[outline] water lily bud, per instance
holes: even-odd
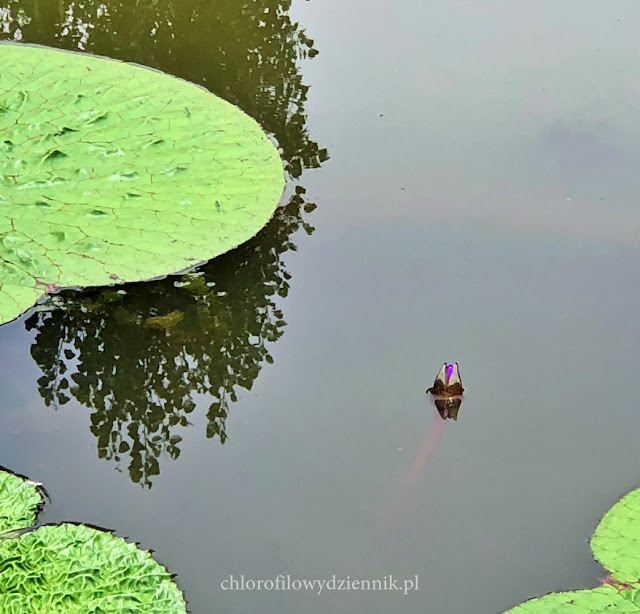
[[[454,363],[444,363],[436,377],[433,386],[426,391],[434,396],[442,396],[449,397],[462,395],[464,391],[459,371],[459,366],[457,362]]]

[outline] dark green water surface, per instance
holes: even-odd
[[[270,225],[248,244],[186,276],[81,294],[68,293],[0,330],[0,463],[47,485],[53,499],[42,521],[76,520],[104,526],[141,543],[176,575],[194,614],[388,614],[493,614],[548,591],[594,586],[605,573],[591,558],[587,541],[602,514],[622,495],[640,484],[636,374],[640,369],[640,205],[640,87],[637,38],[640,10],[635,0],[605,3],[504,0],[489,2],[342,0],[107,1],[78,3],[0,0],[1,37],[101,54],[149,65],[203,85],[256,117],[281,147],[290,183],[282,207]],[[230,576],[247,580],[415,579],[418,591],[223,590]],[[458,360],[467,393],[457,420],[443,422],[424,393],[444,360]]]

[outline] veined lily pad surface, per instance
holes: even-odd
[[[607,568],[610,574],[599,587],[591,589],[554,593],[530,600],[510,610],[506,614],[600,614],[604,612],[621,613],[640,612],[640,488],[626,495],[607,512],[597,527],[591,540],[591,549],[596,559]]]
[[[0,271],[0,324],[10,321],[35,304],[42,295],[61,288],[95,286],[150,279],[181,271],[232,249],[255,235],[271,218],[284,188],[284,172],[278,152],[257,123],[237,108],[200,87],[158,71],[110,59],[40,47],[4,43],[0,45]]]
[[[629,583],[640,583],[640,489],[636,489],[624,497],[607,512],[596,529],[590,543],[592,551],[596,559],[619,581]]]
[[[6,530],[15,530],[14,534],[0,533],[0,612],[8,614],[79,614],[113,612],[140,612],[160,614],[186,614],[186,606],[183,595],[166,569],[158,564],[149,553],[108,532],[82,525],[68,523],[42,526],[32,531],[20,534],[19,529],[26,528],[35,521],[35,516],[42,502],[35,485],[6,471],[0,471],[0,520]]]

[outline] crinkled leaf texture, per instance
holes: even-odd
[[[275,211],[284,187],[283,165],[275,147],[256,122],[234,106],[198,86],[152,69],[111,59],[21,44],[0,43],[0,274],[0,324],[12,320],[35,303],[44,293],[67,287],[84,287],[145,280],[181,271],[226,252],[251,238],[267,223]]]
[[[640,488],[626,495],[605,514],[595,531],[590,543],[595,558],[610,572],[610,576],[602,586],[591,589],[549,594],[542,597],[532,599],[510,610],[504,614],[591,614],[640,612]]]
[[[0,612],[7,614],[102,614],[113,612],[140,612],[156,614],[186,614],[186,606],[183,595],[167,570],[156,562],[149,553],[109,532],[81,525],[66,523],[58,525],[46,525],[18,536],[0,536]],[[27,495],[23,493],[22,498],[13,496],[0,498],[2,518],[12,518],[10,528],[16,528],[18,516],[29,516],[24,510]],[[23,479],[0,470],[0,494],[17,492],[15,481]],[[34,517],[40,504],[31,494],[29,508]]]
[[[43,503],[42,497],[35,484],[25,480],[14,474],[0,470],[0,534],[31,526],[35,521],[37,514]]]

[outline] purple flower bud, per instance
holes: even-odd
[[[454,363],[444,363],[435,379],[433,387],[428,390],[432,395],[449,397],[462,395],[464,391],[459,371],[458,362]]]

